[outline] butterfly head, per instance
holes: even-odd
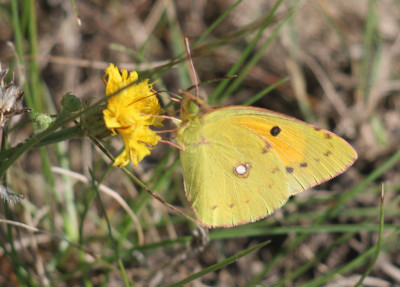
[[[181,111],[180,118],[183,122],[187,122],[192,120],[192,119],[201,117],[201,115],[205,114],[213,110],[212,108],[201,99],[197,97],[187,93],[185,93],[185,97],[182,103],[181,107]]]

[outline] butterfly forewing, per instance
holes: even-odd
[[[220,110],[230,110],[227,114],[231,114],[231,121],[246,127],[270,143],[272,147],[277,153],[283,164],[288,177],[289,192],[292,195],[328,180],[336,176],[344,171],[356,160],[357,156],[356,152],[345,140],[330,132],[300,121],[293,118],[263,109],[248,107],[228,107]]]

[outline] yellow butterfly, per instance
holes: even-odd
[[[316,127],[291,117],[265,109],[247,106],[230,106],[219,108],[212,108],[201,101],[187,96],[182,105],[181,118],[182,122],[177,135],[177,141],[183,148],[180,154],[184,177],[186,194],[199,221],[208,228],[235,226],[258,220],[270,214],[285,204],[289,197],[304,190],[328,180],[344,172],[357,158],[357,153],[346,141],[331,132]]]

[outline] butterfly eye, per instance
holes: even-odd
[[[247,178],[249,176],[251,165],[250,163],[239,163],[241,164],[237,164],[234,168],[233,171],[235,175],[241,178]]]

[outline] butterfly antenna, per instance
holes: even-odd
[[[196,71],[195,70],[191,55],[190,46],[189,41],[187,37],[184,38],[185,42],[185,45],[188,56],[189,61],[191,66],[192,71],[195,83],[196,91],[196,97],[199,98],[199,84]]]

